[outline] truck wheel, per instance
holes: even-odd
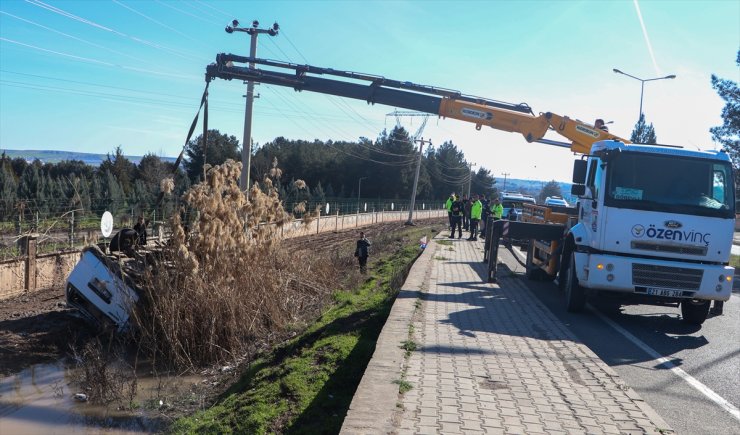
[[[527,248],[527,253],[525,270],[526,270],[525,274],[528,280],[539,280],[541,275],[539,274],[540,268],[533,263],[534,249],[534,244],[530,242]]]
[[[566,300],[566,309],[570,312],[580,312],[584,308],[586,300],[585,290],[579,285],[576,272],[575,254],[570,254],[569,265],[567,269],[564,285]]]
[[[707,318],[710,306],[710,301],[706,300],[688,300],[681,303],[682,320],[687,323],[695,325],[701,325]]]
[[[566,253],[561,256],[559,270],[557,274],[557,286],[559,291],[565,291],[565,284],[568,271],[568,267],[570,259],[571,253]]]

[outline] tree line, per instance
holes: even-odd
[[[33,213],[48,215],[73,210],[96,214],[106,210],[122,213],[145,213],[152,207],[162,192],[161,180],[170,177],[174,178],[174,190],[164,206],[173,209],[180,194],[202,178],[204,166],[221,164],[229,158],[241,161],[241,145],[236,137],[210,129],[204,148],[202,135],[186,144],[183,167],[179,168],[151,153],[144,156],[138,164],[131,162],[119,146],[97,167],[75,160],[47,163],[0,155],[0,220],[7,221]],[[251,159],[251,183],[259,182],[269,174],[277,182],[281,198],[287,202],[310,201],[321,202],[331,199],[354,199],[361,195],[363,199],[410,199],[419,153],[416,144],[404,128],[396,127],[389,131],[382,131],[376,139],[361,138],[353,142],[344,141],[296,140],[279,137],[256,148]],[[489,196],[497,194],[496,180],[485,167],[472,172],[463,153],[451,140],[437,146],[429,145],[422,151],[417,190],[417,200],[444,200],[451,192],[464,193],[468,191]],[[722,144],[731,156],[735,168],[736,184],[740,184],[740,93],[737,82],[712,75],[711,84],[726,104],[722,113],[723,125],[711,129],[713,139]],[[657,143],[657,138],[652,123],[648,124],[642,114],[631,135],[631,141],[639,143]],[[553,180],[540,194],[556,194],[556,184]],[[295,182],[299,178],[306,183],[308,189],[298,189]],[[735,61],[740,65],[740,50]],[[278,171],[276,178],[270,171]]]
[[[182,167],[178,168],[154,154],[146,154],[137,164],[127,158],[119,145],[98,167],[76,160],[47,163],[0,155],[0,220],[7,221],[37,213],[48,216],[74,210],[97,215],[107,210],[120,214],[145,214],[149,212],[162,192],[161,180],[173,177],[175,188],[167,201],[171,203],[193,184],[201,180],[204,166],[221,164],[227,159],[241,160],[241,145],[236,137],[209,129],[205,148],[201,135],[187,143]],[[363,199],[410,199],[419,153],[418,149],[406,130],[397,126],[389,132],[384,131],[373,141],[363,137],[354,142],[292,140],[280,137],[255,149],[251,161],[251,183],[259,182],[269,175],[273,182],[277,182],[281,197],[286,202],[312,201],[321,202],[333,199],[356,200],[359,193]],[[417,193],[418,200],[443,200],[452,192],[466,192],[468,185],[473,193],[495,194],[495,179],[487,168],[471,171],[463,153],[453,142],[449,141],[437,146],[427,146],[422,152]],[[308,189],[298,189],[295,182],[299,178],[306,183]]]

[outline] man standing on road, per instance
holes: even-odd
[[[462,225],[463,205],[461,200],[455,199],[451,207],[452,220],[451,233],[450,238],[454,238],[455,231],[456,227],[458,231],[458,239],[462,237]]]
[[[447,200],[445,204],[445,207],[448,213],[448,217],[449,225],[452,231],[453,224],[452,213],[451,209],[456,197],[454,192],[452,192],[450,196]]]
[[[361,274],[366,274],[366,268],[367,260],[369,256],[369,248],[371,245],[365,236],[365,233],[361,231],[360,234],[360,239],[357,241],[354,256],[358,258],[360,270]]]
[[[486,234],[486,227],[488,218],[490,215],[489,200],[487,199],[485,194],[482,194],[480,199],[482,206],[482,213],[481,217],[480,230],[481,238],[485,240]]]
[[[462,226],[464,231],[469,231],[470,223],[470,209],[472,202],[467,196],[468,195],[463,195],[462,203],[463,205],[463,217]]]
[[[470,237],[467,239],[471,241],[476,241],[477,239],[478,224],[480,221],[482,214],[483,207],[481,202],[478,199],[478,195],[474,195],[471,199],[470,216]]]
[[[493,205],[491,207],[491,211],[494,220],[498,220],[502,219],[503,213],[503,207],[500,202],[499,198],[496,198]]]

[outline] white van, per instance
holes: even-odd
[[[106,256],[96,245],[83,249],[80,260],[68,277],[65,288],[67,305],[76,308],[89,321],[100,327],[113,326],[119,333],[127,328],[131,311],[139,299],[135,284],[122,270],[122,265],[113,258]]]

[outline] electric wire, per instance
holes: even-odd
[[[202,41],[192,37],[191,36],[172,27],[145,14],[125,4],[118,0],[111,0],[113,3],[118,5],[147,20],[156,24],[189,40],[197,43],[202,46],[207,47]]]
[[[83,62],[126,70],[142,72],[149,74],[164,76],[173,78],[194,80],[198,76],[189,76],[160,71],[151,70],[107,62],[96,59],[66,53],[48,49],[30,44],[2,37],[0,37],[0,41],[3,41],[24,47],[64,57],[78,61]]]
[[[194,60],[198,60],[201,58],[193,53],[184,52],[131,35],[116,30],[86,19],[63,10],[47,4],[39,0],[24,0],[30,4],[42,8],[65,17],[117,35],[147,46],[163,51],[168,52],[182,58]]]
[[[180,13],[194,18],[204,22],[218,26],[221,24],[214,21],[209,20],[201,16],[185,11],[165,2],[158,0],[153,0],[158,4],[165,7],[176,11]],[[180,3],[183,4],[185,3]],[[191,6],[193,5],[188,5]]]
[[[324,95],[324,97],[341,110],[347,110],[351,113],[347,113],[354,121],[362,124],[370,129],[375,129],[374,124],[354,109],[345,99],[328,95]],[[303,60],[307,64],[309,63],[307,59],[297,47],[292,43],[284,29],[281,29],[281,34],[289,43]],[[295,63],[281,48],[280,51],[290,63]],[[273,42],[277,47],[277,42]],[[341,106],[344,106],[344,109]]]
[[[18,16],[9,13],[4,11],[0,10],[0,14],[6,15],[29,24],[42,28],[46,30],[83,43],[98,48],[141,62],[146,62],[142,59],[120,51],[115,50],[82,38],[62,32],[60,31],[43,25]]]
[[[207,3],[199,0],[194,0],[195,2],[222,14],[223,15],[230,18],[234,16],[232,15],[231,15]]]
[[[326,144],[336,150],[356,158],[381,164],[392,166],[405,166],[411,163],[415,160],[414,156],[402,155],[402,157],[407,157],[407,159],[401,161],[395,162],[382,161],[370,158],[366,156],[355,154],[345,150],[338,149],[329,144]],[[279,92],[275,94],[289,105],[296,107],[296,105],[291,102]],[[362,147],[363,144],[355,142],[351,140],[346,140],[346,142]],[[371,147],[366,147],[373,151],[381,151]],[[270,100],[266,100],[272,105],[279,110]],[[313,119],[312,115],[307,113],[309,117]],[[302,126],[298,126],[303,130],[306,130]],[[336,131],[336,129],[330,126],[330,128]],[[340,136],[345,136],[344,134],[340,134]]]
[[[196,3],[209,8],[213,11],[215,9],[207,5],[205,5],[200,2],[196,0],[192,3],[188,3],[180,2],[181,5],[187,5],[198,13],[201,14],[205,14],[215,19],[221,19],[217,15],[212,12],[200,7],[196,6]]]

